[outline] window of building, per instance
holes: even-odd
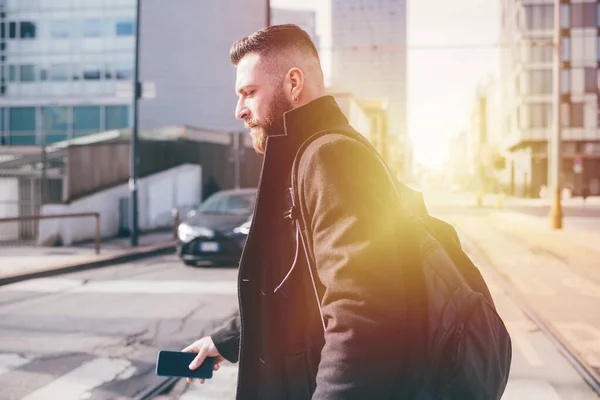
[[[8,143],[8,139],[5,135],[4,122],[4,108],[0,108],[0,145],[7,145]]]
[[[561,126],[564,127],[569,127],[571,118],[570,111],[571,108],[569,103],[564,103],[562,104],[561,105]]]
[[[69,76],[68,65],[66,64],[55,64],[51,66],[50,71],[50,77],[52,81],[64,81],[68,80]]]
[[[547,94],[552,94],[552,70],[534,70],[529,72],[530,94],[534,95]]]
[[[101,67],[97,66],[93,66],[91,65],[89,66],[85,66],[83,72],[83,79],[86,80],[100,80],[101,78]]]
[[[530,55],[530,62],[543,63],[551,62],[553,57],[553,48],[550,46],[535,46],[533,45],[529,47],[531,57]]]
[[[561,72],[561,92],[562,94],[566,94],[570,93],[571,83],[571,77],[570,70],[568,69],[562,69]]]
[[[37,37],[37,34],[36,23],[31,21],[23,21],[21,22],[20,23],[20,38],[25,39],[33,39]]]
[[[116,66],[116,79],[119,80],[132,80],[133,78],[133,65],[130,63],[118,63]]]
[[[9,116],[10,144],[17,145],[32,145],[36,143],[36,109],[33,107],[15,107],[9,109]]]
[[[114,74],[113,70],[113,66],[110,64],[106,64],[104,70],[104,78],[105,80],[109,80],[113,79]]]
[[[66,140],[70,134],[68,132],[70,123],[69,108],[67,107],[42,107],[42,133],[45,138],[45,143],[53,143],[59,141]]]
[[[597,11],[598,7],[596,3],[572,3],[571,6],[571,27],[576,28],[592,28],[598,26],[598,15]]]
[[[571,115],[570,126],[574,127],[581,128],[584,126],[584,103],[579,102],[575,103],[575,102],[571,104]]]
[[[585,76],[585,92],[588,93],[596,93],[597,89],[597,70],[594,68],[585,68],[584,72]]]
[[[15,39],[18,38],[18,34],[17,30],[18,26],[16,22],[9,22],[9,36],[7,36],[11,39]]]
[[[84,22],[83,29],[84,37],[99,37],[103,34],[102,30],[103,25],[101,19],[86,19]]]
[[[585,53],[585,41],[583,36],[573,36],[571,39],[571,59],[572,61],[581,65],[586,56]]]
[[[532,30],[543,30],[552,29],[553,25],[553,5],[549,4],[536,4],[532,5],[525,5],[524,10],[526,17],[526,21],[527,29]]]
[[[78,106],[73,108],[73,130],[74,136],[79,136],[99,132],[101,129],[100,106]]]
[[[575,28],[580,28],[584,26],[584,9],[582,5],[582,4],[575,3],[571,5],[571,26]]]
[[[530,119],[530,124],[531,128],[545,128],[549,126],[549,106],[551,105],[545,104],[531,104],[530,107],[531,112]]]
[[[571,60],[570,37],[564,37],[563,36],[561,45],[562,57],[562,61],[563,61],[567,62]],[[550,47],[550,48],[552,52],[552,47]]]
[[[134,36],[135,24],[133,20],[121,20],[116,22],[116,35],[119,36]]]
[[[569,28],[570,26],[571,17],[570,12],[570,5],[568,4],[562,4],[561,7],[561,27],[564,28]]]
[[[8,68],[8,78],[10,82],[15,82],[17,79],[17,66],[13,65],[9,65]]]
[[[583,94],[585,91],[585,78],[584,69],[580,68],[575,68],[571,70],[571,92],[574,94]]]
[[[36,81],[36,77],[35,66],[33,65],[20,65],[19,69],[20,77],[20,82],[32,82]]]
[[[40,69],[40,80],[43,81],[48,81],[50,76],[48,68],[43,67],[41,68]]]
[[[66,38],[70,36],[70,32],[71,26],[68,20],[57,20],[51,22],[51,36],[55,38]]]
[[[114,129],[119,129],[129,127],[129,106],[107,106],[105,110],[105,129],[109,130]]]

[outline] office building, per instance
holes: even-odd
[[[554,2],[550,0],[530,1],[502,0],[502,42],[513,45],[503,47],[501,60],[502,100],[502,141],[504,150],[508,152],[507,183],[510,193],[536,198],[548,181],[548,139],[553,128],[553,85],[552,70],[553,52]],[[572,1],[561,6],[561,25],[565,33],[562,43],[562,59],[564,63],[561,74],[563,158],[563,186],[576,193],[584,185],[588,185],[592,194],[600,194],[600,120],[598,116],[598,69],[600,65],[600,40],[598,36],[600,25],[599,6],[596,1]]]
[[[118,89],[132,82],[134,69],[136,0],[0,0],[0,65],[2,73],[0,80],[0,145],[29,145],[55,142],[107,130],[128,127],[132,124],[131,93],[118,94]],[[235,71],[228,58],[230,46],[236,40],[266,25],[266,0],[231,0],[225,1],[170,0],[168,4],[161,0],[144,0],[142,4],[140,31],[140,79],[156,88],[156,97],[140,100],[140,129],[153,129],[175,124],[224,131],[242,130],[243,126],[234,117],[236,98],[234,90]]]
[[[406,0],[379,0],[375,1],[353,0],[332,0],[332,69],[331,78],[332,86],[346,90],[354,94],[359,99],[375,99],[387,101],[389,116],[388,123],[390,146],[395,149],[404,164],[404,173],[410,168],[409,143],[406,139],[406,67],[407,63],[406,52]]]
[[[319,49],[320,43],[316,30],[316,12],[311,10],[300,10],[280,8],[271,8],[271,25],[290,24],[295,24],[307,32],[311,38],[317,49]]]

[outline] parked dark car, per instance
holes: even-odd
[[[237,266],[249,231],[256,198],[256,189],[236,189],[217,192],[202,203],[198,209],[187,214],[186,218],[178,227],[177,253],[185,264],[191,266],[216,264],[220,265]]]

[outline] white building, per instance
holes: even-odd
[[[290,24],[295,24],[307,32],[318,50],[319,50],[320,44],[316,31],[316,12],[309,10],[300,10],[280,8],[275,8],[271,7],[271,25]]]
[[[375,1],[353,0],[332,0],[332,71],[331,78],[332,86],[342,88],[354,94],[358,99],[385,99],[389,105],[389,138],[396,138],[400,153],[405,159],[405,169],[409,168],[408,145],[406,138],[406,94],[407,90],[406,73],[407,68],[406,47],[407,40],[406,29],[406,0],[381,0]]]
[[[508,153],[508,183],[510,193],[528,196],[537,196],[541,188],[548,183],[548,143],[553,123],[553,81],[552,76],[553,47],[547,44],[553,40],[554,14],[554,0],[525,1],[502,0],[502,43],[517,43],[517,46],[502,48],[502,107],[503,147]],[[600,6],[596,1],[584,0],[561,2],[561,27],[564,33],[562,42],[561,101],[563,152],[563,165],[562,174],[564,186],[577,191],[584,185],[589,186],[591,194],[600,194],[600,119],[598,115],[598,102],[600,55]]]
[[[131,123],[131,98],[116,97],[118,83],[132,82],[134,65],[136,0],[1,0],[0,5],[0,26],[4,29],[0,43],[0,66],[3,72],[0,82],[0,145],[33,144],[48,143],[110,129],[128,127]],[[235,71],[228,58],[230,46],[236,40],[266,25],[266,0],[233,0],[221,1],[169,0],[168,5],[162,0],[143,0],[141,15],[141,45],[140,68],[141,80],[155,83],[157,98],[140,100],[140,129],[151,129],[173,124],[188,125],[220,130],[239,130],[244,127],[233,117],[236,100],[234,90]],[[265,12],[244,12],[244,10],[265,10]]]

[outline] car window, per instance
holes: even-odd
[[[236,194],[234,195],[227,196],[227,202],[223,211],[229,213],[247,213],[252,211],[254,207],[255,194]]]
[[[208,198],[205,202],[201,204],[199,208],[199,212],[204,213],[215,213],[222,212],[225,207],[225,203],[227,202],[227,197],[223,195],[216,194]]]
[[[201,213],[207,213],[240,214],[249,213],[253,211],[256,194],[252,193],[236,193],[234,194],[216,194],[210,197],[202,204],[200,206],[198,210]]]

